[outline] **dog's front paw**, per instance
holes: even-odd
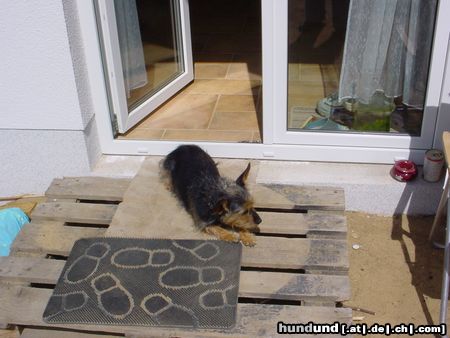
[[[203,231],[208,234],[212,235],[218,238],[218,239],[230,242],[239,242],[240,238],[239,234],[235,232],[221,227],[216,225],[215,225],[206,226]]]
[[[245,231],[241,231],[239,234],[240,236],[240,240],[245,246],[249,246],[251,247],[256,245],[256,236],[250,233]]]

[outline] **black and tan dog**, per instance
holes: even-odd
[[[182,145],[172,152],[161,162],[162,176],[167,182],[169,187],[175,194],[192,217],[197,228],[222,240],[235,242],[240,241],[245,245],[251,246],[255,244],[255,236],[251,233],[259,231],[258,226],[262,221],[253,207],[253,201],[245,185],[250,169],[250,162],[242,174],[234,181],[220,175],[215,163],[210,156],[199,147],[194,145]]]

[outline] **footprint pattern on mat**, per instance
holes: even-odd
[[[225,271],[221,267],[215,266],[202,268],[191,266],[183,266],[181,267],[174,267],[162,272],[159,276],[159,282],[160,286],[172,289],[181,289],[193,287],[200,285],[210,285],[219,283],[223,281],[225,277]]]
[[[206,310],[220,309],[222,308],[235,306],[237,305],[231,305],[229,301],[233,299],[232,294],[235,293],[235,287],[236,286],[232,285],[226,289],[220,290],[209,290],[205,292],[200,295],[199,300],[200,306]]]
[[[144,297],[140,305],[145,312],[160,325],[172,325],[194,327],[198,327],[198,320],[193,311],[185,307],[173,303],[172,298],[160,293],[150,294]],[[174,323],[174,318],[176,319]]]
[[[83,308],[87,303],[88,299],[88,295],[83,291],[78,291],[65,294],[52,295],[49,300],[48,305],[44,314],[44,318],[49,319],[61,313],[66,312],[74,311]]]
[[[130,292],[123,287],[119,279],[111,273],[104,273],[91,280],[91,285],[97,296],[98,307],[106,314],[116,319],[123,319],[132,312],[134,305],[134,300]]]
[[[188,242],[173,241],[172,244],[176,247],[183,250],[187,251],[193,255],[200,260],[204,261],[208,261],[213,259],[220,253],[220,249],[216,244],[209,242],[199,244],[201,245],[192,246],[196,243]]]
[[[135,269],[147,267],[160,267],[168,265],[172,263],[175,258],[175,254],[171,250],[165,249],[157,249],[153,250],[136,247],[132,247],[130,248],[120,249],[113,254],[111,258],[111,264],[116,266],[120,268],[129,269]]]
[[[64,275],[64,280],[66,283],[73,284],[79,283],[86,280],[95,273],[98,268],[101,259],[105,257],[110,250],[110,245],[106,243],[96,242],[91,245],[85,250],[84,254],[77,258],[69,267],[66,271]]]

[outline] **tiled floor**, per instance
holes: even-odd
[[[170,100],[151,114],[131,130],[118,138],[129,139],[214,141],[231,142],[261,142],[262,100],[262,90],[260,14],[259,1],[235,1],[231,7],[229,2],[217,1],[194,0],[190,3],[194,64],[194,81]]]
[[[259,0],[230,1],[192,0],[190,4],[195,80],[188,86],[120,138],[131,139],[237,142],[261,142],[262,120],[262,76],[261,29]],[[307,119],[313,116],[319,116],[315,112],[317,102],[338,88],[338,74],[333,64],[322,65],[307,63],[289,63],[288,103],[287,112],[278,112],[288,114],[288,128],[293,129],[301,128]],[[291,28],[297,30],[297,25]]]
[[[334,65],[330,64],[323,64],[289,63],[289,70],[288,95],[288,129],[301,129],[310,117],[321,117],[315,112],[316,106],[318,101],[337,91],[339,78],[338,73]]]

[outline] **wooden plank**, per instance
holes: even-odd
[[[55,284],[57,281],[65,265],[66,261],[62,260],[48,259],[36,257],[28,257],[9,256],[5,257],[0,257],[0,282],[23,282],[32,283]]]
[[[340,276],[320,275],[289,273],[250,271],[242,271],[240,275],[239,296],[253,298],[265,298],[287,300],[301,300],[328,301],[333,302],[349,300],[351,297],[349,276]]]
[[[12,251],[15,252],[43,253],[61,255],[68,255],[72,247],[74,242],[78,239],[86,237],[99,237],[103,236],[105,229],[71,226],[64,226],[63,222],[45,222],[32,222],[24,226],[16,238],[12,246]]]
[[[113,335],[106,333],[103,334],[99,333],[89,333],[77,331],[60,330],[50,329],[25,328],[19,338],[62,338],[60,337],[69,338],[102,338],[117,337],[117,335]]]
[[[309,268],[314,269],[343,271],[347,271],[349,267],[347,244],[345,240],[331,239],[313,239],[272,237],[258,236],[256,247],[243,247],[242,266],[262,268],[295,269]]]
[[[345,240],[331,239],[290,238],[258,236],[256,247],[243,247],[242,266],[249,267],[291,269],[311,268],[312,269],[346,271],[349,266],[347,246]],[[26,224],[13,245],[14,251],[56,254],[68,256],[74,242],[78,239],[88,237],[103,237],[104,229],[67,226],[57,222],[33,223]],[[198,233],[191,231],[189,237],[182,236],[179,238],[197,238]]]
[[[313,299],[317,301],[327,300],[328,301],[342,301],[350,299],[350,284],[348,276],[340,276],[320,275],[271,272],[241,271],[240,276],[239,297],[280,299],[287,300],[304,300]],[[49,259],[28,257],[11,257],[0,257],[0,280],[10,282],[25,282],[51,284],[55,285],[64,267],[65,261]]]
[[[93,177],[69,177],[61,179],[54,179],[50,186],[45,193],[48,198],[75,198],[83,200],[122,201],[124,194],[130,183],[131,179],[125,178]]]
[[[341,237],[346,235],[347,231],[346,217],[343,215],[338,215],[318,212],[314,213],[293,213],[271,212],[261,212],[260,210],[259,214],[263,222],[259,225],[261,233],[274,234],[305,235],[341,235]]]
[[[248,186],[254,198],[256,207],[263,208],[291,209],[298,210],[345,210],[345,201],[344,190],[340,188],[318,187],[283,185],[272,185],[254,184]]]
[[[38,204],[32,214],[32,220],[42,220],[61,221],[74,223],[97,224],[110,224],[117,208],[116,205],[101,204],[81,203],[52,202]]]
[[[9,285],[0,285],[0,322],[19,325],[53,327],[99,332],[124,333],[128,336],[148,336],[151,329],[151,336],[155,337],[242,337],[275,336],[278,321],[282,321],[286,323],[306,323],[310,321],[321,323],[332,323],[336,321],[351,323],[351,310],[344,308],[271,305],[259,304],[238,304],[238,315],[236,327],[228,330],[191,330],[180,328],[170,328],[104,325],[80,324],[48,324],[43,321],[42,314],[53,290]]]
[[[9,328],[0,329],[0,337],[3,338],[19,338],[20,336],[19,328],[15,327],[10,327],[12,328],[7,327]]]

